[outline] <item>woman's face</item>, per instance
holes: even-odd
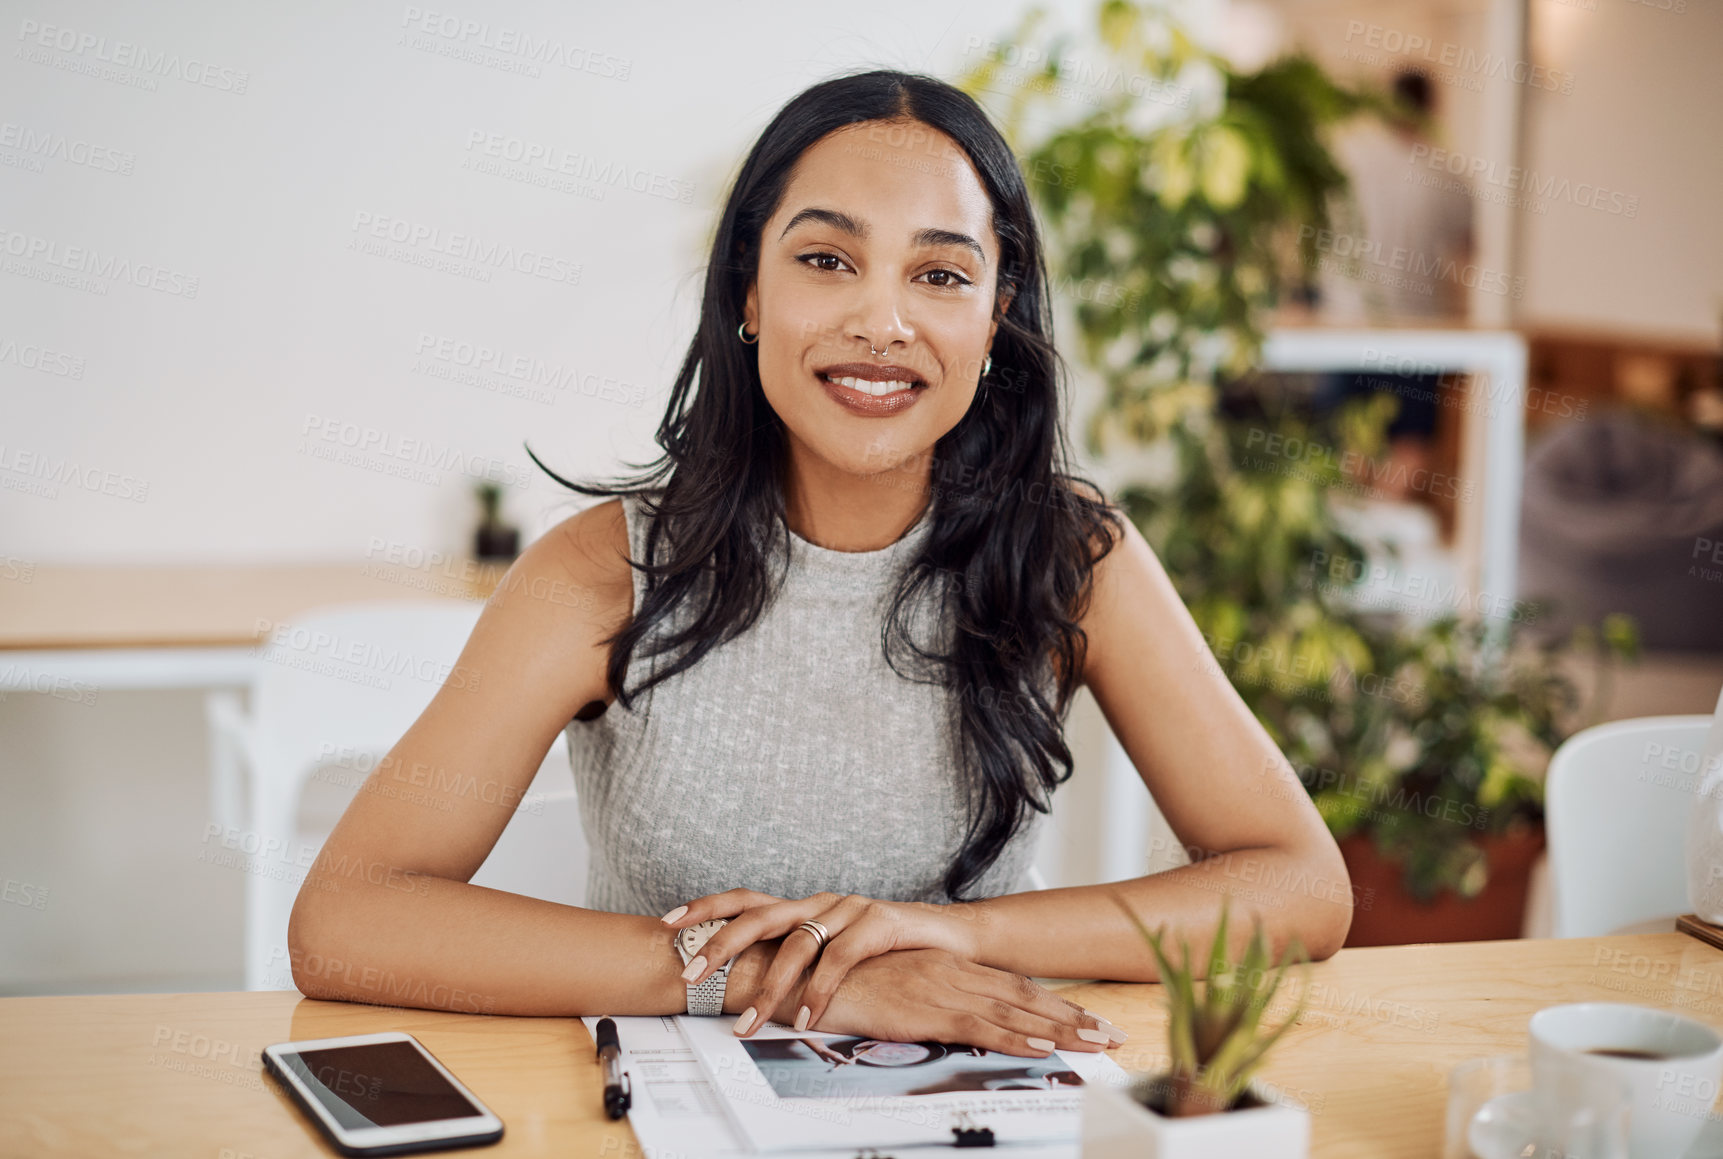
[[[968,412],[993,338],[1000,247],[991,226],[991,204],[978,174],[953,139],[919,122],[873,121],[837,129],[803,153],[778,210],[762,230],[758,276],[746,299],[746,330],[758,336],[758,364],[765,396],[788,430],[792,463],[803,470],[826,468],[861,476],[906,466],[924,476],[931,465],[917,461]],[[881,398],[832,383],[822,372],[834,367],[833,377],[873,375],[900,383]]]

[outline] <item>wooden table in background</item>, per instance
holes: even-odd
[[[285,622],[313,607],[358,601],[427,598],[485,599],[495,587],[507,565],[456,559],[426,565],[422,553],[413,556],[414,566],[382,560],[331,564],[120,566],[33,566],[25,583],[21,574],[0,585],[0,651],[213,648],[249,647],[262,637],[258,621]]]
[[[94,705],[104,691],[202,690],[211,718],[224,709],[237,710],[239,697],[251,689],[260,664],[254,650],[274,626],[293,623],[310,610],[361,601],[487,600],[508,566],[460,559],[427,563],[420,553],[407,562],[386,558],[346,563],[237,566],[21,566],[14,560],[0,571],[0,698],[11,692],[29,692]],[[211,802],[219,817],[228,792],[221,783],[235,775],[212,737]]]
[[[278,992],[0,999],[0,1156],[187,1155],[287,1159],[334,1154],[260,1068],[260,1048],[273,1042],[402,1029],[418,1037],[505,1120],[504,1141],[475,1155],[621,1159],[641,1154],[628,1127],[603,1118],[592,1040],[577,1019],[493,1017],[323,1002]],[[1514,941],[1351,949],[1311,968],[1309,1011],[1277,1047],[1263,1077],[1311,1106],[1314,1159],[1391,1159],[1439,1156],[1449,1068],[1470,1057],[1523,1051],[1527,1019],[1542,1006],[1586,1000],[1631,1002],[1676,1010],[1723,1030],[1723,952],[1679,933],[1587,939]],[[1165,1064],[1164,1021],[1158,985],[1087,982],[1065,991],[1132,1033],[1114,1056],[1129,1071]]]

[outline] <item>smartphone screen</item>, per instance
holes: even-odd
[[[349,1129],[399,1125],[478,1116],[485,1113],[455,1089],[409,1041],[393,1041],[281,1053],[282,1063],[294,1072],[341,1127]]]

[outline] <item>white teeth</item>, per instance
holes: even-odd
[[[890,381],[878,382],[852,377],[829,378],[828,380],[876,397],[895,392],[910,389],[913,384],[903,381]]]

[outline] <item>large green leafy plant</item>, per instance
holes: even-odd
[[[1268,310],[1302,284],[1345,180],[1323,140],[1326,127],[1349,116],[1387,111],[1385,96],[1338,85],[1300,54],[1242,73],[1194,42],[1161,8],[1108,0],[1097,7],[1096,40],[1087,50],[1040,33],[1041,11],[957,82],[993,110],[1023,161],[1046,229],[1054,289],[1073,311],[1082,358],[1102,387],[1085,427],[1085,446],[1112,480],[1114,496],[1157,551],[1228,677],[1300,773],[1336,837],[1369,832],[1382,852],[1404,863],[1408,889],[1425,899],[1445,888],[1475,895],[1487,878],[1479,837],[1541,820],[1541,770],[1577,703],[1577,690],[1556,668],[1561,649],[1532,644],[1524,632],[1535,607],[1489,622],[1452,615],[1418,625],[1358,607],[1328,575],[1363,575],[1365,554],[1338,513],[1347,455],[1377,456],[1395,405],[1386,395],[1346,407],[1320,425],[1294,417],[1252,382]],[[1336,453],[1294,463],[1260,454],[1267,432],[1333,447]],[[1612,618],[1603,631],[1566,642],[1631,653],[1631,626]],[[1028,141],[1027,123],[1038,113],[1057,126]]]

